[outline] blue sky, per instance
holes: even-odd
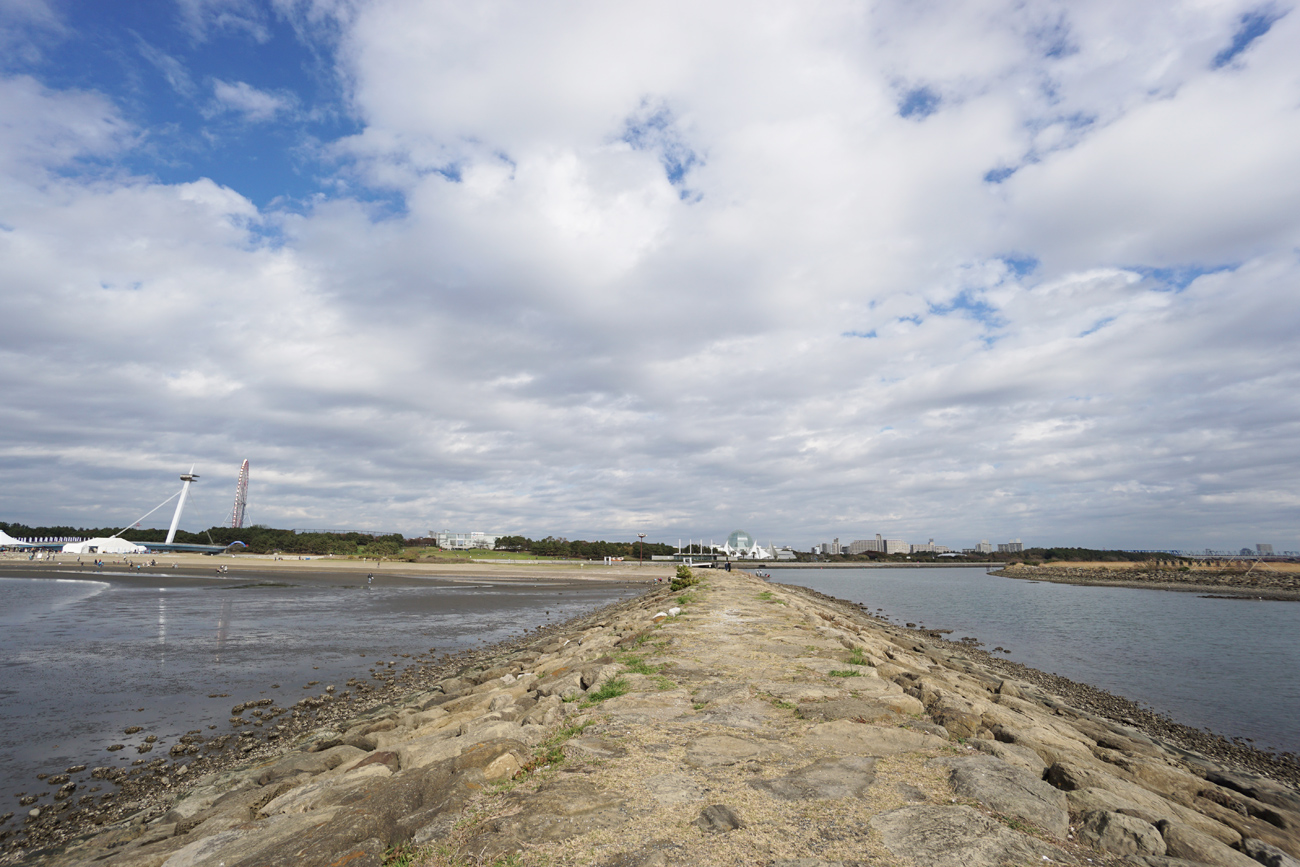
[[[723,538],[738,527],[779,545],[885,536],[967,547],[983,538],[1100,547],[1300,547],[1300,468],[1295,463],[1300,204],[1297,20],[1289,4],[1112,2],[639,4],[429,3],[412,0],[157,0],[130,4],[3,0],[0,5],[0,400],[0,518],[77,525],[125,523],[165,498],[192,462],[201,474],[186,521],[196,528],[224,520],[240,460],[251,459],[250,517],[273,526],[475,530],[575,537]]]
[[[327,43],[314,44],[298,32],[289,18],[261,6],[195,4],[192,9],[171,0],[143,0],[137,3],[66,2],[52,5],[60,26],[29,33],[36,58],[10,63],[7,72],[30,74],[53,89],[92,91],[110,96],[121,115],[143,138],[117,165],[166,183],[183,183],[203,176],[235,189],[259,206],[292,206],[329,190],[331,166],[322,162],[321,146],[359,130],[360,124],[348,111]]]

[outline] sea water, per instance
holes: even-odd
[[[972,568],[874,568],[866,569],[774,569],[773,581],[805,586],[842,599],[859,602],[899,623],[913,622],[931,629],[953,629],[950,640],[974,636],[989,649],[1000,646],[1012,652],[1005,658],[1098,687],[1170,716],[1177,722],[1229,736],[1250,739],[1257,748],[1300,753],[1300,602],[1205,598],[1197,593],[1059,584],[1000,577]]]
[[[401,654],[452,653],[509,639],[539,625],[558,622],[645,590],[643,586],[595,581],[458,581],[431,579],[412,587],[266,586],[232,579],[231,586],[168,587],[165,575],[154,588],[101,581],[0,577],[0,815],[19,809],[18,793],[45,794],[40,803],[49,803],[49,789],[34,775],[63,773],[71,765],[125,765],[141,756],[132,747],[150,733],[169,746],[188,731],[227,734],[233,704],[266,697],[284,708],[333,684],[342,692],[349,677],[368,678],[374,666],[397,672],[410,662]],[[113,743],[128,744],[127,750],[106,752]],[[125,735],[130,726],[142,726],[143,732]],[[144,757],[166,756],[166,747]]]

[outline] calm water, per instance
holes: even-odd
[[[187,731],[215,724],[225,734],[232,704],[265,696],[283,707],[354,677],[366,678],[376,662],[398,660],[397,671],[409,663],[400,654],[455,652],[508,639],[532,627],[569,618],[609,602],[644,592],[641,586],[592,582],[513,582],[464,584],[433,580],[417,587],[342,588],[329,586],[141,588],[86,581],[0,577],[0,813],[19,812],[17,793],[50,793],[36,772],[60,773],[73,764],[114,765],[142,757],[131,747],[152,733],[168,746]],[[111,753],[104,750],[112,743],[127,743],[128,749]],[[136,724],[145,730],[128,736],[122,730]],[[157,749],[144,758],[167,754]]]
[[[952,640],[974,635],[990,649],[999,645],[1012,651],[1008,659],[1099,687],[1170,715],[1176,721],[1229,736],[1251,738],[1259,748],[1300,753],[1300,603],[1205,599],[1191,593],[1039,583],[994,576],[977,569],[774,569],[773,581],[807,586],[827,594],[880,609],[896,623],[915,622],[932,629],[953,629]]]

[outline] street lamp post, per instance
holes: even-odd
[[[638,534],[640,541],[640,550],[639,559],[638,563],[639,567],[643,564],[644,550],[644,539],[647,534],[641,533]]]

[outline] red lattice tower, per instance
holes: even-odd
[[[232,511],[231,526],[237,529],[243,527],[247,498],[247,491],[249,475],[249,462],[246,458],[242,463],[238,478],[234,503]]]

